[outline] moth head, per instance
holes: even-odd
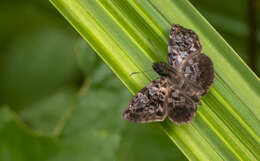
[[[153,66],[153,68],[159,75],[164,76],[168,76],[169,72],[168,69],[168,65],[166,63],[162,62],[157,62],[159,63],[153,63],[152,68]]]

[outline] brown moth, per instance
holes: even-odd
[[[210,85],[213,83],[214,77],[214,69],[213,64],[210,58],[201,52],[202,47],[197,34],[193,31],[185,28],[177,24],[173,24],[171,28],[168,45],[168,64],[163,62],[153,63],[153,68],[160,76],[145,87],[135,95],[123,113],[123,117],[127,120],[134,122],[143,123],[159,121],[163,121],[168,116],[169,119],[176,124],[182,124],[190,122],[194,117],[197,110],[197,105],[201,103],[199,99],[207,93],[208,93]]]

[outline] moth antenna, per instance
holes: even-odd
[[[156,47],[154,45],[152,41],[150,40],[152,39],[146,38],[149,43],[150,43],[152,47],[155,51],[156,52],[160,53],[160,50]],[[142,73],[149,72],[153,71],[153,69],[149,69],[151,70],[147,70],[142,72],[134,72],[129,75],[131,76],[135,74],[139,74]]]
[[[137,74],[149,72],[153,71],[153,69],[149,69],[151,70],[148,70],[140,72],[133,72],[129,75],[131,76],[135,74]]]

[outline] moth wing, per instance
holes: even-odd
[[[184,60],[191,55],[198,53],[201,51],[202,47],[200,43],[198,35],[193,31],[189,29],[187,29],[177,24],[173,24],[170,32],[168,44],[168,64],[174,68],[178,68],[181,64],[183,60]]]
[[[153,81],[136,94],[123,113],[123,117],[127,120],[134,122],[143,123],[159,121],[163,121],[167,115],[166,104],[165,106],[165,101],[167,97],[167,89],[168,85],[167,78],[165,77],[160,77]]]
[[[198,91],[198,95],[201,96],[206,95],[204,94],[208,93],[210,85],[213,83],[214,79],[214,67],[212,62],[210,58],[204,54],[200,53],[200,54],[195,55],[185,61],[184,62],[181,67],[181,71],[183,74],[186,80],[192,84],[201,87],[200,91]]]
[[[173,122],[178,125],[188,123],[193,120],[194,117],[197,110],[197,104],[188,96],[179,90],[177,89],[171,88],[168,94],[167,108],[168,118]]]

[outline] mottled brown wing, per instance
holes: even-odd
[[[168,64],[174,68],[178,68],[182,63],[182,61],[191,55],[198,53],[201,51],[202,47],[201,45],[197,34],[191,30],[185,28],[180,25],[176,24],[173,24],[171,28],[168,44]]]
[[[184,61],[181,67],[181,71],[184,75],[185,79],[191,84],[193,84],[201,87],[200,91],[196,92],[199,93],[196,95],[202,96],[208,93],[209,88],[212,83],[213,83],[214,79],[214,69],[213,64],[210,58],[204,54],[200,54],[202,53],[198,54],[197,54]]]
[[[167,77],[160,77],[153,81],[136,94],[132,100],[123,113],[123,117],[127,120],[134,122],[143,123],[159,121],[163,121],[167,115],[166,104],[165,106],[165,101],[167,97],[167,91],[168,85]]]
[[[188,123],[193,119],[197,110],[197,104],[188,96],[180,90],[172,88],[171,88],[168,95],[168,103],[167,108],[168,118],[173,122],[178,125]]]

